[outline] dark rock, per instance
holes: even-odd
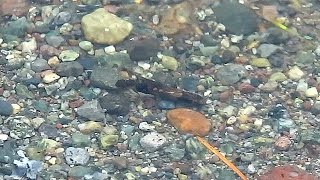
[[[84,70],[93,70],[93,69],[98,63],[97,59],[91,56],[80,56],[77,60],[77,62],[81,64],[83,66]]]
[[[194,76],[183,76],[181,79],[181,88],[183,89],[191,92],[195,92],[197,90],[197,86],[199,82],[199,78]]]
[[[217,19],[218,22],[224,24],[225,26],[227,31],[233,34],[240,35],[242,34],[247,35],[251,34],[257,30],[258,23],[257,18],[254,12],[252,11],[247,7],[239,3],[227,1],[223,1],[223,2],[214,8],[215,15]]]
[[[59,135],[58,132],[57,127],[56,129],[55,125],[47,124],[43,123],[43,125],[42,123],[38,130],[39,132],[44,134],[48,136],[50,138],[55,138]]]
[[[92,86],[95,87],[106,89],[115,89],[117,81],[121,79],[120,78],[118,71],[114,68],[110,67],[98,67],[94,68],[90,77],[91,83]]]
[[[64,12],[60,12],[54,19],[54,24],[59,25],[61,25],[70,21],[72,15],[71,14],[71,13],[63,11]]]
[[[55,35],[54,33],[48,33],[45,37],[45,39],[48,45],[52,46],[56,48],[60,46],[64,41],[65,43],[65,39],[61,36],[59,35]]]
[[[9,102],[2,100],[0,100],[0,115],[6,116],[10,116],[13,112],[13,108]]]
[[[230,63],[234,61],[236,57],[235,53],[229,50],[225,50],[222,55],[222,62],[226,64],[226,63]]]
[[[77,107],[77,111],[76,111],[79,116],[85,118],[85,120],[102,121],[105,119],[105,114],[97,100],[93,100],[93,101],[86,102],[81,106],[78,109]]]
[[[224,85],[232,85],[239,81],[243,78],[247,76],[248,74],[247,70],[244,67],[244,66],[237,64],[231,64],[224,66],[218,69],[218,70],[216,74],[217,79]]]
[[[269,61],[273,67],[277,67],[279,68],[283,67],[284,63],[284,58],[285,58],[283,54],[277,53],[272,55],[268,58],[269,60]]]
[[[47,60],[39,58],[36,59],[36,60],[31,63],[31,69],[36,72],[41,72],[45,70],[50,69],[50,65],[49,67]]]
[[[129,113],[130,108],[129,104],[130,104],[128,97],[123,93],[109,92],[108,94],[100,98],[99,99],[100,106],[108,113],[110,114],[121,115],[125,115]]]
[[[26,32],[29,25],[26,18],[24,17],[22,17],[15,21],[11,21],[7,23],[5,27],[0,30],[3,34],[7,34],[19,37],[22,37]]]
[[[73,61],[71,62],[63,62],[57,65],[56,69],[56,73],[60,76],[67,76],[67,77],[71,76],[76,77],[82,74],[84,69],[82,65],[78,62],[77,61]]]
[[[273,28],[269,28],[265,33],[263,40],[267,43],[274,44],[278,44],[285,43],[289,38],[288,33],[287,33],[279,28],[271,27]]]
[[[160,100],[158,103],[159,108],[163,110],[172,109],[174,109],[176,106],[174,102],[172,101],[164,100]]]
[[[223,64],[223,59],[218,55],[213,55],[211,58],[211,62],[214,64]]]
[[[160,49],[160,44],[158,40],[154,38],[142,38],[144,39],[139,39],[132,42],[131,47],[130,45],[129,53],[131,60],[136,61],[149,60],[150,57],[152,57],[156,56]]]

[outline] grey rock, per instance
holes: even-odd
[[[65,157],[67,164],[72,165],[82,165],[86,164],[89,160],[90,157],[88,152],[84,149],[80,148],[68,147],[65,151]]]
[[[9,102],[2,100],[0,100],[0,115],[6,116],[10,116],[13,112],[13,108]]]
[[[39,72],[50,69],[50,65],[49,67],[47,60],[39,58],[36,59],[36,60],[31,63],[31,69],[36,72]]]
[[[130,46],[129,53],[131,60],[135,61],[148,60],[149,60],[150,57],[152,57],[156,56],[160,49],[160,45],[159,41],[155,38],[147,38],[143,39],[140,39],[132,41]]]
[[[68,76],[66,77],[72,76],[76,77],[82,74],[84,69],[82,65],[78,62],[74,61],[70,62],[63,62],[57,65],[56,69],[56,73],[60,76]]]
[[[31,99],[35,97],[33,93],[29,90],[27,86],[24,85],[19,83],[20,84],[17,84],[15,88],[16,92],[16,94],[22,98],[27,98]]]
[[[162,135],[156,132],[151,132],[140,139],[140,144],[142,147],[143,148],[149,151],[155,151],[159,149],[161,147],[167,142],[166,138]]]
[[[108,54],[104,56],[101,56],[97,58],[99,63],[100,63],[102,67],[106,66],[113,67],[121,67],[129,69],[131,69],[133,65],[133,63],[130,58],[128,54],[127,53],[123,53],[119,52],[121,53]]]
[[[86,175],[91,175],[93,172],[94,174],[94,172],[91,167],[79,166],[73,166],[75,167],[71,167],[68,173],[68,176],[71,177],[76,177],[80,179],[84,177]]]
[[[110,92],[108,94],[100,98],[99,99],[100,106],[105,110],[106,110],[107,113],[117,115],[125,115],[129,113],[130,107],[129,105],[130,103],[128,98],[124,93]]]
[[[116,84],[120,77],[117,70],[113,68],[108,66],[109,67],[97,67],[94,69],[93,70],[90,78],[92,86],[104,89],[112,89],[116,88]]]
[[[224,1],[213,9],[218,22],[224,24],[226,28],[227,31],[233,34],[240,35],[242,34],[247,35],[251,34],[257,30],[258,20],[254,12],[250,10],[251,9],[239,3],[227,1]]]
[[[72,15],[71,14],[71,13],[63,11],[64,12],[60,12],[54,19],[54,23],[57,25],[61,25],[70,21]]]
[[[61,36],[53,34],[47,34],[45,37],[45,39],[48,45],[55,47],[59,47],[64,41],[65,43],[65,39]]]
[[[81,106],[78,109],[77,107],[77,111],[76,111],[78,115],[86,119],[87,120],[99,121],[103,121],[105,119],[105,115],[104,112],[100,106],[97,100],[92,100],[94,101],[86,102]]]
[[[26,32],[28,27],[29,27],[29,24],[26,18],[27,17],[22,17],[15,21],[12,21],[8,22],[4,28],[1,28],[0,32],[4,33],[2,34],[7,34],[19,37],[23,36]]]
[[[171,159],[178,161],[182,159],[184,157],[185,153],[185,149],[186,148],[182,147],[177,146],[179,145],[173,144],[171,145],[165,149],[165,152],[169,154],[168,155],[170,158]]]
[[[282,47],[272,44],[262,44],[258,47],[257,51],[260,55],[262,57],[266,58],[273,54],[277,51],[283,48],[280,48]]]
[[[237,64],[228,64],[218,69],[217,73],[216,74],[217,79],[224,85],[232,85],[244,78],[248,75],[248,73],[244,66]]]
[[[315,54],[311,52],[299,51],[294,59],[294,62],[299,66],[304,66],[312,64],[316,59],[316,58]]]

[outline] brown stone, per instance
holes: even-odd
[[[255,91],[255,87],[253,86],[249,83],[248,83],[244,82],[246,83],[241,83],[238,88],[241,93],[251,93]]]
[[[278,138],[275,142],[275,148],[279,150],[287,150],[289,147],[291,143],[290,138],[286,136],[282,136]]]
[[[296,166],[290,165],[284,165],[286,166],[281,166],[272,168],[271,170],[267,172],[263,175],[259,177],[258,176],[258,180],[319,180],[319,178],[309,174],[305,171],[301,169]]]
[[[206,136],[209,132],[211,128],[211,124],[209,120],[202,114],[196,111],[190,109],[184,108],[179,108],[171,110],[167,111],[167,116],[168,120],[179,132],[184,133],[189,133],[198,136]]]
[[[29,5],[27,0],[0,0],[0,15],[12,15],[21,16],[27,13],[29,9]]]

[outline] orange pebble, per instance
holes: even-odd
[[[209,120],[202,114],[196,111],[190,109],[184,108],[178,108],[176,109],[170,110],[167,112],[167,116],[168,120],[179,132],[184,133],[188,133],[192,134],[196,136],[206,136],[209,132],[211,128],[211,124]]]

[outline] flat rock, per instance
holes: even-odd
[[[286,166],[281,166],[272,168],[271,170],[262,175],[263,176],[258,177],[258,180],[268,180],[272,179],[283,180],[318,180],[319,178],[312,175],[297,167],[298,166],[290,165],[284,165]]]
[[[105,115],[99,104],[97,100],[92,100],[94,101],[86,102],[81,106],[76,111],[78,115],[84,118],[86,118],[86,120],[99,121],[103,121],[105,119]]]
[[[229,64],[227,65],[222,67],[218,69],[217,73],[216,74],[217,79],[224,85],[232,85],[236,83],[242,79],[242,78],[246,77],[248,73],[246,69],[242,65],[236,64]]]

